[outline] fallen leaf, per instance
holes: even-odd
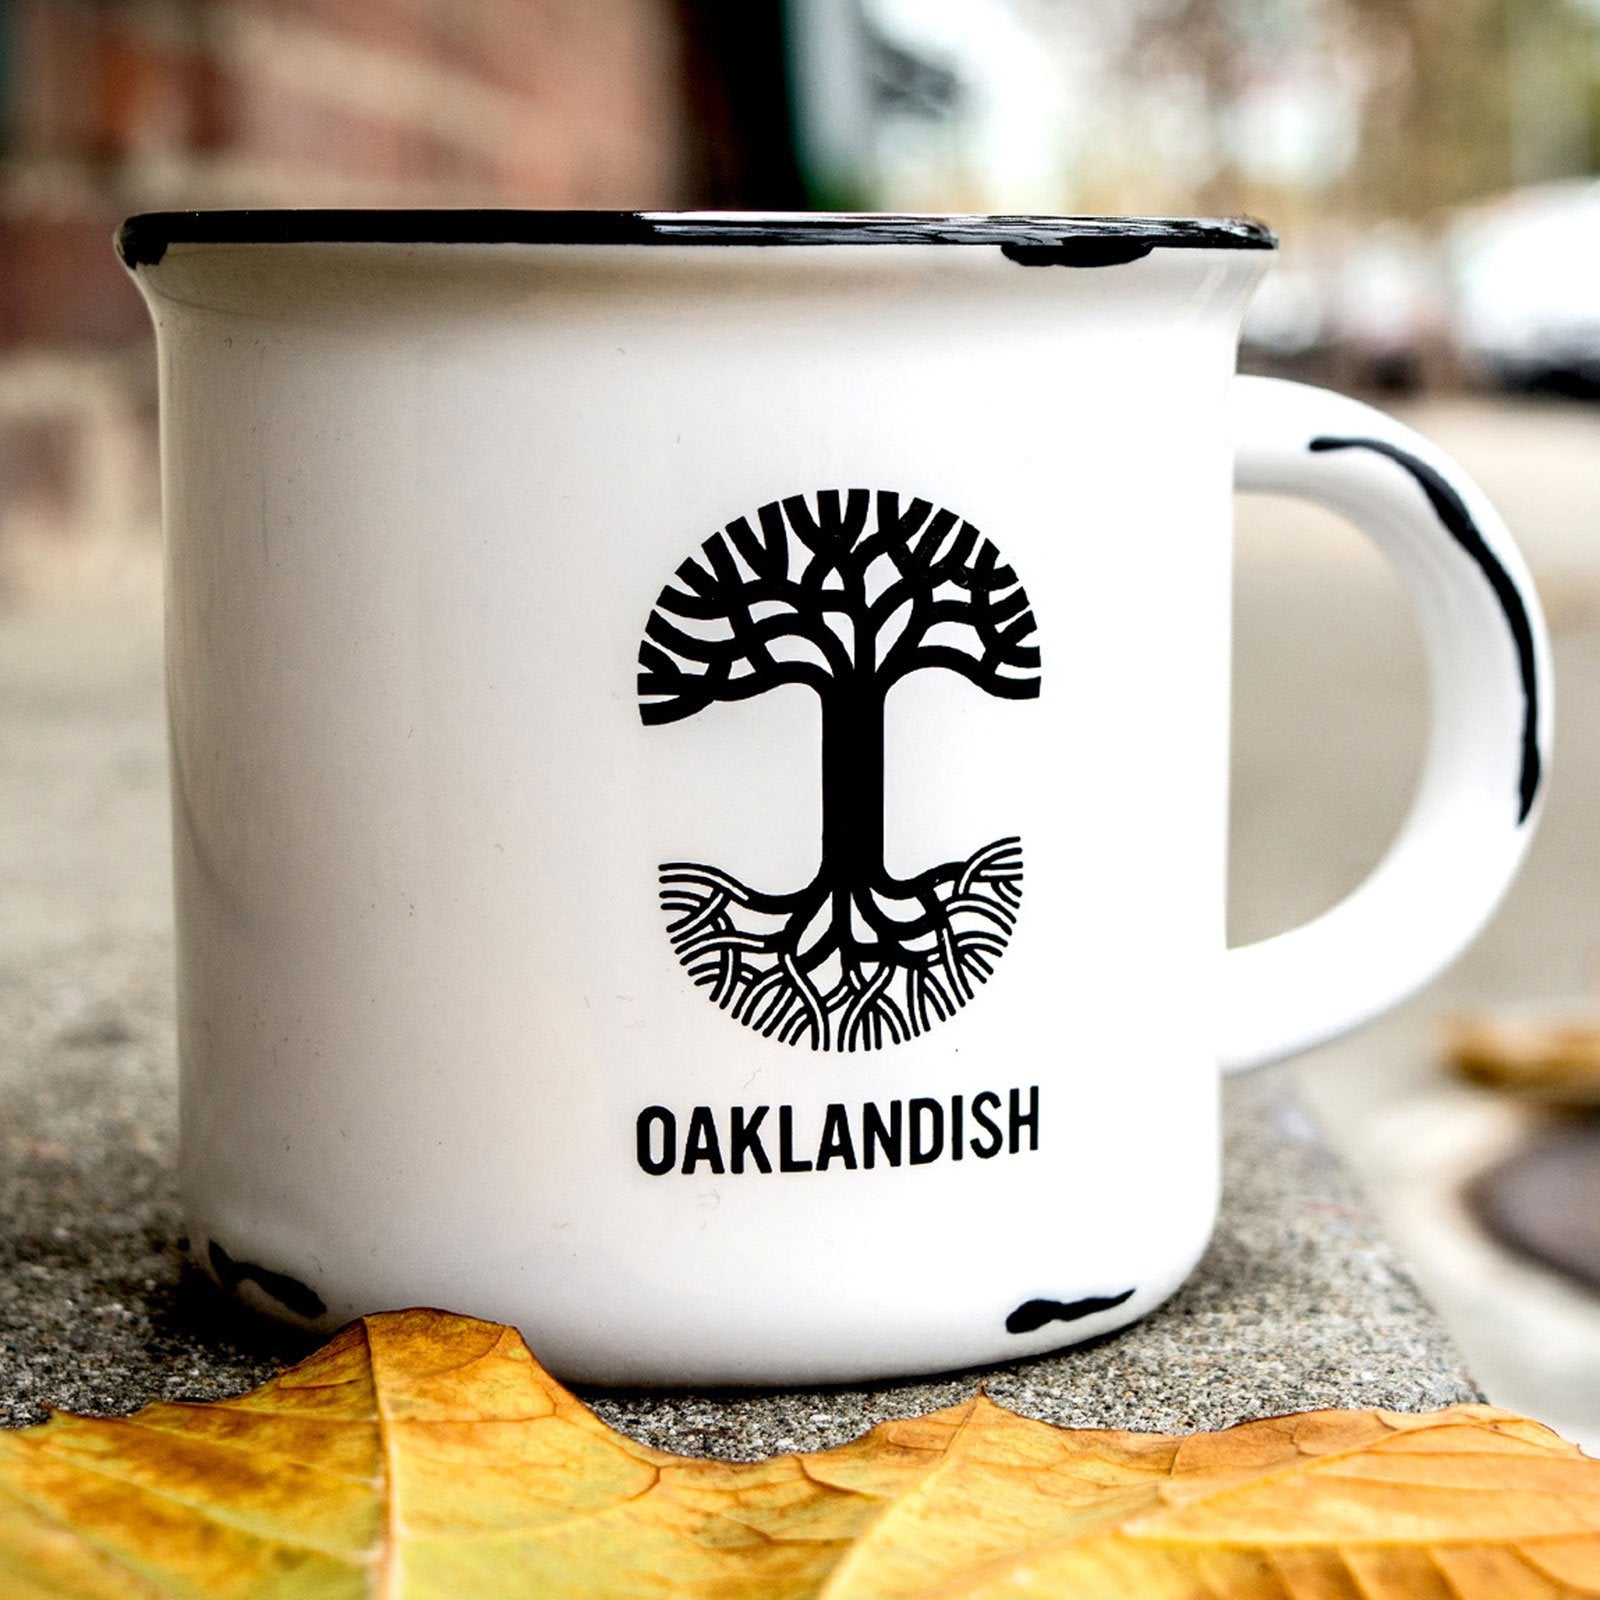
[[[883,1425],[843,1448],[744,1464],[673,1456],[617,1434],[539,1368],[514,1330],[434,1311],[368,1317],[262,1389],[232,1402],[156,1405],[123,1420],[57,1416],[40,1427],[0,1434],[0,1594],[11,1600],[121,1600],[228,1596],[230,1600],[435,1600],[661,1596],[681,1600],[1047,1596],[1157,1600],[1189,1596],[1494,1597],[1600,1594],[1600,1466],[1542,1426],[1488,1406],[1460,1406],[1427,1415],[1316,1411],[1188,1437],[1058,1428],[1008,1412],[980,1394],[958,1407]]]
[[[1446,1062],[1467,1079],[1553,1107],[1589,1110],[1600,1106],[1600,1015],[1571,1012],[1533,1012],[1465,1015],[1448,1019],[1443,1028],[1442,1049]]]

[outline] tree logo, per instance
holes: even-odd
[[[691,977],[719,1007],[764,1036],[818,1050],[868,1050],[917,1037],[970,1002],[1009,943],[1023,892],[1021,839],[1012,835],[902,880],[884,865],[884,723],[886,698],[894,685],[922,670],[952,671],[992,696],[1020,700],[1038,697],[1040,658],[1032,609],[1019,580],[992,542],[955,513],[890,491],[853,489],[784,498],[729,523],[680,566],[655,603],[640,647],[638,689],[642,722],[654,726],[693,717],[712,703],[751,699],[783,684],[800,684],[817,695],[821,716],[822,834],[819,871],[806,887],[784,894],[753,889],[714,865],[674,861],[660,867],[661,900],[672,945]]]

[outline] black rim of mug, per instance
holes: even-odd
[[[918,245],[999,246],[1007,257],[1024,265],[1110,266],[1136,260],[1158,248],[1271,250],[1278,242],[1269,227],[1249,219],[855,213],[674,212],[486,209],[254,209],[144,213],[128,219],[117,232],[117,251],[128,268],[158,264],[172,245],[367,244],[412,245],[459,244],[738,246]]]

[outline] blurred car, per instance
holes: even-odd
[[[1444,297],[1437,255],[1423,237],[1405,224],[1387,223],[1380,226],[1291,244],[1257,289],[1242,330],[1249,368],[1345,388],[1407,390],[1421,384],[1442,336],[1440,304]]]
[[[1267,362],[1287,364],[1308,358],[1325,347],[1329,336],[1328,293],[1317,272],[1295,261],[1279,259],[1258,286],[1247,310],[1242,337],[1247,348]]]
[[[1529,188],[1467,213],[1451,228],[1447,240],[1453,279],[1452,336],[1457,353],[1469,373],[1502,388],[1556,388],[1600,393],[1600,182],[1583,180]]]
[[[1443,297],[1436,257],[1423,237],[1406,224],[1392,222],[1367,230],[1345,245],[1334,286],[1331,311],[1332,330],[1342,358],[1341,379],[1349,384],[1389,391],[1409,391],[1421,385],[1429,354],[1440,336],[1440,302]]]

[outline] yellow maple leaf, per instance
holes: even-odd
[[[57,1416],[40,1427],[0,1434],[0,1594],[7,1600],[212,1600],[461,1600],[465,1597],[671,1597],[675,1600],[910,1600],[914,1597],[1368,1597],[1517,1600],[1521,1596],[1600,1595],[1600,1466],[1542,1426],[1486,1406],[1459,1406],[1427,1415],[1321,1411],[1182,1438],[1104,1430],[1068,1430],[1026,1419],[977,1396],[957,1407],[882,1426],[843,1448],[741,1464],[674,1456],[614,1432],[539,1367],[514,1330],[436,1311],[370,1316],[264,1388],[232,1402],[155,1405],[125,1420]]]

